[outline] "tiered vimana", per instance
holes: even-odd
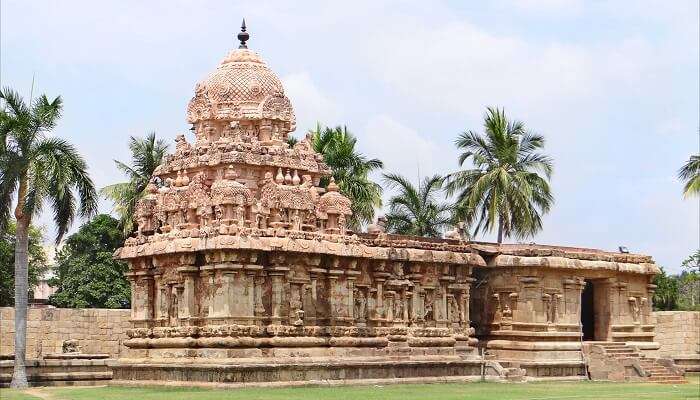
[[[280,81],[257,54],[247,49],[245,28],[239,35],[241,46],[228,54],[209,77],[197,85],[186,114],[194,135],[194,143],[178,135],[174,152],[159,166],[136,210],[138,230],[114,256],[130,263],[128,276],[132,283],[132,324],[124,354],[114,366],[114,378],[120,382],[175,382],[230,384],[276,382],[442,380],[494,375],[504,377],[527,375],[582,375],[581,332],[588,330],[581,304],[589,298],[581,294],[588,278],[602,289],[591,308],[600,320],[591,337],[600,340],[635,339],[653,347],[653,327],[646,322],[651,296],[650,278],[659,271],[649,257],[542,246],[512,246],[465,242],[459,229],[449,232],[443,240],[385,234],[381,221],[368,227],[368,233],[352,232],[348,227],[352,206],[332,179],[324,190],[318,184],[331,173],[307,137],[290,147],[286,140],[295,127],[295,114]],[[476,341],[474,325],[483,341]]]
[[[325,190],[319,187],[320,178],[331,175],[321,156],[312,150],[309,136],[290,148],[285,140],[295,128],[295,115],[280,81],[257,54],[246,48],[247,34],[241,33],[241,47],[231,52],[205,81],[197,85],[186,114],[196,136],[193,144],[178,135],[174,154],[166,157],[137,207],[138,231],[116,255],[129,262],[132,287],[132,328],[127,341],[128,354],[115,369],[115,379],[178,380],[229,382],[274,381],[477,375],[480,364],[463,360],[474,349],[473,328],[469,327],[469,295],[471,267],[486,264],[467,244],[389,238],[383,231],[366,238],[347,230],[352,205],[332,180]]]

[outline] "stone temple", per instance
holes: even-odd
[[[386,234],[381,223],[370,225],[367,233],[350,231],[351,203],[332,180],[326,189],[319,187],[320,178],[331,175],[320,154],[314,153],[308,136],[291,147],[285,142],[295,127],[295,113],[281,82],[259,55],[247,48],[248,33],[239,33],[240,47],[230,52],[206,79],[197,84],[186,112],[194,137],[177,136],[175,150],[157,170],[145,196],[137,205],[138,231],[114,255],[130,264],[133,328],[128,332],[127,349],[114,367],[114,379],[124,381],[175,381],[229,383],[376,380],[442,380],[484,375],[505,377],[584,376],[594,357],[625,350],[640,354],[658,348],[650,319],[653,276],[660,271],[649,256],[566,247],[480,243],[463,240],[456,230],[442,240]],[[640,377],[649,376],[643,356],[623,367],[635,369]]]

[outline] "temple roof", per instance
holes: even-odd
[[[292,131],[295,125],[295,116],[291,103],[285,95],[283,86],[276,74],[272,71],[258,54],[244,47],[233,50],[227,55],[223,59],[214,71],[206,78],[195,86],[195,93],[187,108],[187,121],[192,124],[205,120],[219,120],[223,121],[269,119],[288,122]]]

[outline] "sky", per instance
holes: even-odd
[[[180,1],[27,1],[5,0],[0,3],[0,85],[13,87],[29,98],[33,80],[35,93],[64,97],[64,114],[53,134],[71,140],[85,157],[98,188],[123,179],[112,160],[128,161],[127,137],[152,131],[171,142],[178,133],[186,133],[192,141],[184,113],[196,83],[206,77],[236,44],[241,18],[245,16],[250,34],[249,48],[259,53],[280,77],[296,111],[298,138],[318,121],[328,125],[346,125],[359,139],[359,148],[367,156],[384,160],[386,171],[401,173],[414,181],[428,175],[450,173],[458,168],[454,139],[465,130],[481,131],[486,106],[503,107],[508,115],[547,138],[546,151],[556,162],[551,184],[556,203],[544,219],[544,229],[532,240],[543,243],[616,250],[622,244],[632,252],[648,254],[669,271],[678,272],[681,261],[700,245],[699,199],[684,199],[677,171],[692,153],[700,151],[699,2],[695,0],[651,1],[540,0],[446,1],[317,1],[292,2]],[[53,234],[49,214],[38,219]],[[109,212],[112,206],[103,200],[100,211]],[[480,240],[493,240],[493,235],[477,236]]]

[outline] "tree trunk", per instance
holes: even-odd
[[[498,231],[497,242],[499,245],[502,243],[503,239],[503,223],[501,218],[499,217],[498,227]]]
[[[30,222],[30,216],[24,214],[23,210],[24,206],[24,198],[26,191],[26,182],[20,181],[18,204],[15,211],[16,223],[15,267],[14,286],[15,307],[14,368],[11,384],[11,387],[22,389],[28,387],[26,372],[26,340],[27,320],[28,298],[28,234]]]

